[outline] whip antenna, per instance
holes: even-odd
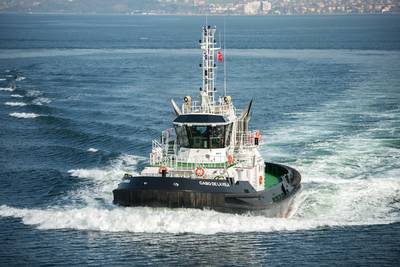
[[[224,96],[228,95],[227,94],[227,82],[226,65],[226,43],[225,38],[226,40],[225,34],[226,30],[225,15],[224,17],[223,24],[224,28],[223,33],[223,48],[224,66]]]

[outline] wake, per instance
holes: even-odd
[[[153,208],[143,207],[120,207],[112,205],[112,191],[120,181],[125,171],[136,175],[138,163],[146,159],[129,155],[123,155],[112,161],[106,168],[88,169],[75,169],[69,171],[70,175],[92,182],[93,186],[88,186],[69,193],[68,198],[72,204],[51,207],[46,209],[22,209],[6,206],[0,206],[0,216],[20,218],[24,224],[31,225],[39,229],[67,229],[121,232],[150,233],[184,233],[207,234],[221,233],[254,232],[293,231],[356,225],[386,224],[398,221],[398,216],[391,213],[392,209],[400,206],[390,207],[389,203],[399,192],[392,191],[391,195],[386,193],[392,189],[400,186],[395,179],[387,179],[379,182],[370,180],[328,184],[324,187],[314,187],[306,181],[303,189],[295,199],[292,214],[289,218],[271,218],[258,214],[249,213],[240,215],[223,213],[210,210]]]

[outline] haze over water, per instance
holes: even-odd
[[[147,164],[152,140],[159,137],[160,131],[171,126],[173,116],[169,98],[181,99],[186,94],[196,98],[201,82],[199,38],[204,17],[0,15],[0,189],[0,265],[88,264],[99,265],[165,264],[269,265],[288,264],[331,265],[341,263],[348,265],[397,265],[400,248],[400,16],[388,16],[226,17],[226,51],[228,90],[237,108],[242,109],[250,99],[254,99],[251,127],[262,131],[265,144],[261,151],[266,160],[291,165],[303,174],[303,189],[296,199],[290,218],[268,218],[262,214],[231,215],[207,210],[178,210],[139,208],[123,208],[112,205],[112,192],[125,172],[136,174]],[[223,17],[209,17],[209,23],[223,30]],[[223,92],[222,65],[218,71],[217,90]]]

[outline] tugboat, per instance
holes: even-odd
[[[125,173],[123,180],[113,192],[114,204],[125,206],[144,206],[155,207],[211,209],[223,212],[240,213],[256,210],[264,210],[269,216],[286,216],[290,208],[291,199],[300,188],[301,175],[293,168],[280,164],[265,162],[258,149],[262,142],[261,131],[249,131],[249,123],[252,100],[242,112],[238,112],[233,106],[231,96],[225,95],[217,98],[215,86],[216,63],[223,60],[221,49],[216,46],[215,35],[216,27],[204,26],[202,30],[202,38],[199,42],[202,50],[202,75],[203,85],[200,89],[199,101],[195,101],[189,96],[184,96],[182,106],[171,100],[172,107],[176,116],[173,122],[174,128],[168,129],[162,132],[161,139],[152,141],[152,150],[150,154],[150,163],[137,177]]]

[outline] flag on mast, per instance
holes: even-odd
[[[219,62],[223,62],[223,55],[221,51],[218,51],[217,56],[218,63]]]

